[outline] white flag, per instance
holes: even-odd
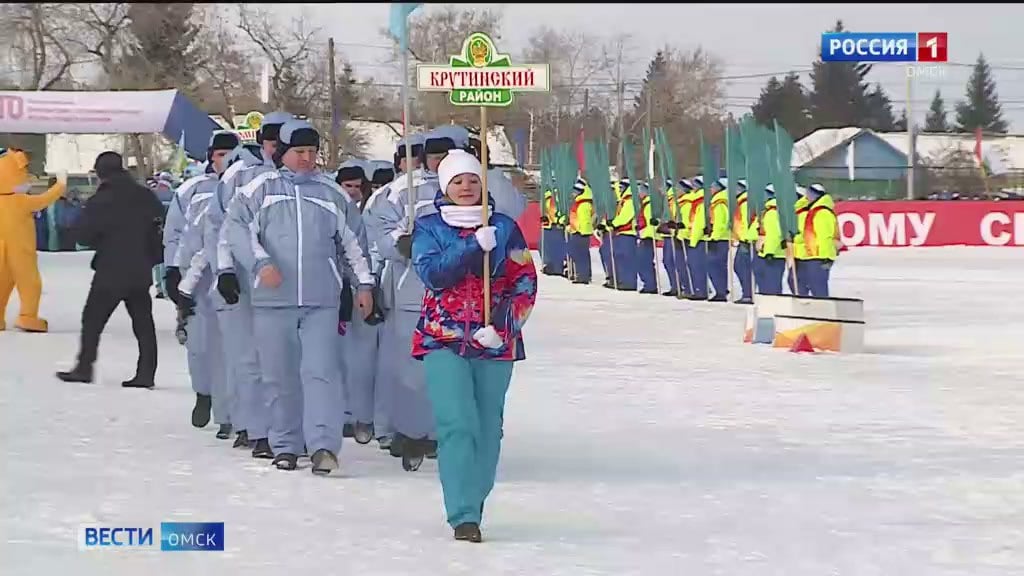
[[[846,151],[846,164],[848,172],[848,180],[851,181],[855,180],[855,155],[854,140],[851,140]]]
[[[261,97],[261,102],[264,104],[268,104],[270,99],[270,62],[265,60],[263,67],[260,81]]]

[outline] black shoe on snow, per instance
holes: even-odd
[[[343,438],[352,438],[354,433],[354,426],[350,423],[345,423],[343,426]]]
[[[391,444],[392,444],[392,440],[391,436],[382,436],[377,438],[379,450],[390,450]]]
[[[373,439],[374,432],[372,423],[368,423],[356,422],[353,427],[353,437],[358,444],[366,445]]]
[[[750,298],[742,298],[735,302],[737,304],[746,305],[753,304],[753,300]]]
[[[59,379],[65,382],[90,383],[93,381],[93,375],[92,370],[78,367],[74,367],[71,371],[65,371],[57,372],[56,375]]]
[[[388,448],[390,456],[398,458],[402,457],[404,451],[405,445],[410,439],[399,433],[395,433],[392,437],[391,442]]]
[[[478,524],[472,523],[463,523],[454,528],[454,538],[458,541],[466,541],[474,543],[478,543],[482,542],[482,536]]]
[[[211,415],[212,396],[197,393],[195,406],[194,406],[191,417],[192,425],[197,428],[203,428],[209,423]]]
[[[252,457],[258,459],[270,459],[275,458],[267,438],[263,438],[261,439],[256,439],[252,451]]]
[[[232,424],[220,424],[216,437],[223,440],[229,439],[232,431]]]
[[[277,469],[289,471],[297,469],[297,456],[293,454],[284,453],[276,456],[272,463]]]
[[[417,439],[405,438],[402,454],[402,463],[404,471],[414,471],[418,470],[427,454],[430,450],[430,442],[427,438]]]
[[[240,430],[237,434],[234,442],[232,448],[247,448],[251,447],[246,430]]]
[[[136,377],[130,380],[122,382],[122,387],[126,388],[130,388],[151,389],[155,387],[155,383],[151,380],[147,379],[141,379]]]
[[[311,456],[312,468],[312,473],[318,475],[326,475],[339,468],[337,457],[333,453],[325,449],[319,449]]]

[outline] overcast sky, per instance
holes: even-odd
[[[504,15],[500,51],[518,54],[533,30],[540,26],[576,29],[607,36],[621,32],[631,35],[635,64],[627,79],[641,79],[656,48],[667,43],[685,50],[700,45],[725,61],[725,75],[745,75],[806,70],[816,57],[820,34],[840,18],[849,30],[866,32],[948,32],[950,63],[973,64],[981,51],[993,68],[999,97],[1012,134],[1024,132],[1024,4],[984,4],[687,4],[663,5],[628,3],[603,5],[585,4],[481,4],[470,5],[500,9]],[[326,33],[334,37],[340,51],[356,65],[357,75],[397,80],[399,68],[389,62],[388,40],[378,33],[388,24],[389,3],[371,4],[296,4],[278,9],[286,11],[304,10]],[[970,66],[944,66],[942,78],[915,80],[912,106],[916,120],[921,125],[935,89],[941,89],[953,122],[953,105],[963,97]],[[867,80],[881,82],[894,102],[894,114],[898,117],[907,97],[905,65],[876,64]],[[729,110],[739,116],[749,109],[767,78],[743,78],[728,81],[726,93]],[[805,85],[810,85],[807,73],[801,74]],[[431,10],[434,6],[428,3],[419,10]]]

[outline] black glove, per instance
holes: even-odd
[[[351,284],[349,280],[345,279],[341,290],[339,308],[339,322],[351,322],[353,317],[354,301]]]
[[[669,221],[664,223],[664,225],[667,229],[674,230],[678,230],[680,227],[678,223],[673,221]]]
[[[602,222],[598,223],[595,227],[599,230],[603,232],[608,230],[609,229],[606,223]]]
[[[543,226],[547,226],[550,224],[550,220],[546,216],[541,218],[541,223]]]
[[[237,276],[233,271],[220,274],[217,281],[217,290],[227,304],[232,305],[236,304],[239,300],[240,288]]]
[[[178,299],[176,302],[180,318],[185,319],[195,314],[195,302],[191,296],[178,292]]]
[[[660,220],[656,218],[654,218],[648,223],[651,225],[656,227],[660,225]]]
[[[379,286],[375,285],[372,291],[373,304],[371,313],[365,320],[366,325],[374,326],[380,324],[385,320],[385,314],[381,302],[382,304],[383,295]]]
[[[180,293],[178,287],[182,278],[179,268],[175,267],[167,267],[164,274],[165,290],[167,295],[171,301],[177,305],[180,297]]]
[[[661,234],[668,235],[666,234],[671,234],[671,228],[669,227],[669,223],[663,223],[657,227],[656,231]]]
[[[411,259],[412,240],[411,235],[406,234],[399,237],[396,243],[396,249],[401,255],[407,259]]]

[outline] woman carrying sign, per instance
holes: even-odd
[[[499,212],[483,222],[481,164],[472,154],[453,149],[437,167],[440,190],[435,201],[437,212],[418,218],[413,232],[412,247],[413,267],[426,288],[420,317],[413,339],[413,357],[424,361],[428,391],[433,409],[438,442],[439,469],[448,521],[457,540],[481,542],[480,524],[485,501],[493,487],[500,451],[505,395],[511,379],[514,362],[525,359],[522,331],[536,300],[537,277],[531,254],[517,223]],[[492,283],[490,302],[484,303],[483,254],[488,251]],[[483,306],[489,306],[491,323],[485,325]]]

